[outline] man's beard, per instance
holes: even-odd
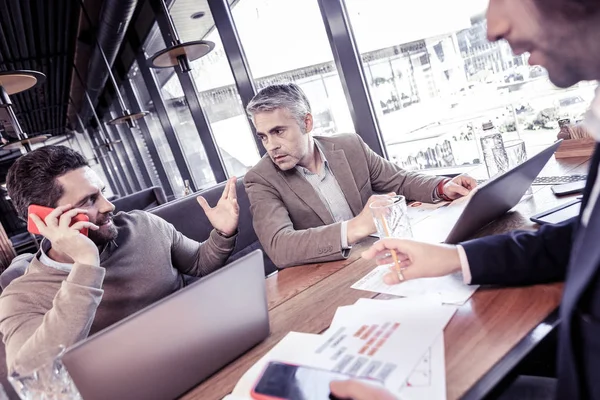
[[[113,218],[113,214],[112,212],[103,214],[100,214],[96,221],[96,225],[101,229],[95,230],[88,230],[88,236],[90,240],[100,247],[116,239],[118,235],[117,227],[112,223]],[[105,223],[110,221],[111,223],[109,225],[105,225]]]

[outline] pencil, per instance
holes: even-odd
[[[396,251],[394,249],[390,249],[391,254],[394,261],[395,268],[399,279],[401,281],[405,280],[401,270]],[[389,230],[386,222],[384,216],[380,216],[381,220],[384,231],[384,233],[386,237],[390,237]]]

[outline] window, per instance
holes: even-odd
[[[165,170],[174,193],[175,197],[180,197],[184,192],[184,183],[176,164],[171,150],[166,139],[156,113],[153,102],[151,99],[142,76],[136,63],[131,67],[130,77],[132,86],[138,101],[143,110],[149,111],[150,114],[145,117],[145,122],[147,125],[160,157],[160,160]]]
[[[151,69],[158,86],[172,126],[175,131],[182,150],[186,159],[187,164],[198,189],[206,188],[215,184],[216,182],[209,163],[184,94],[181,85],[174,68],[169,68],[165,69]],[[149,34],[148,46],[153,48],[164,49],[166,46],[156,24],[153,29],[156,33]]]
[[[587,105],[593,96],[593,87],[586,83],[569,90],[559,90],[550,83],[546,73],[541,67],[528,67],[527,55],[515,56],[506,42],[489,43],[486,38],[487,25],[483,14],[487,0],[467,0],[461,8],[445,0],[428,0],[420,2],[411,2],[409,11],[406,3],[393,0],[345,0],[373,102],[387,149],[392,160],[407,169],[420,169],[477,164],[481,159],[477,137],[484,122],[492,121],[506,140],[520,138],[525,141],[530,155],[555,141],[558,130],[557,119],[568,116],[574,122],[582,119]]]
[[[125,179],[124,171],[119,168],[119,162],[115,149],[106,145],[107,142],[111,142],[112,140],[106,136],[106,134],[102,127],[94,126],[87,127],[89,135],[91,135],[90,142],[92,146],[95,157],[100,163],[104,163],[116,186],[119,195],[123,196],[129,193],[129,189],[127,186]]]
[[[310,101],[315,123],[314,133],[318,135],[329,135],[337,133],[354,132],[354,127],[346,101],[322,19],[317,0],[241,0],[232,7],[232,14],[258,90],[275,83],[295,82],[304,90]]]
[[[131,168],[133,175],[129,174],[130,178],[130,182],[140,190],[145,188],[144,178],[137,162],[137,159],[131,146],[130,138],[131,140],[133,134],[129,131],[129,127],[125,124],[120,124],[116,125],[107,125],[107,128],[112,129],[114,136],[119,139],[125,160]],[[122,115],[122,111],[116,99],[110,111],[110,119],[112,119]]]
[[[74,130],[71,137],[67,136],[68,140],[68,144],[59,142],[53,142],[51,143],[45,142],[44,145],[48,144],[61,145],[66,145],[84,156],[90,167],[100,178],[106,186],[105,195],[107,197],[113,196],[115,188],[111,188],[103,169],[97,158],[94,155],[93,151],[86,133],[80,133]]]
[[[130,144],[137,147],[142,159],[143,165],[137,165],[140,169],[145,167],[151,180],[152,186],[162,186],[156,167],[155,162],[152,158],[145,139],[140,127],[142,122],[137,120],[134,127],[130,128],[131,132],[131,137],[134,142]],[[128,109],[132,112],[132,108],[130,101],[134,101],[137,99],[131,99],[127,98],[124,88],[121,87],[121,94],[125,102]],[[160,162],[160,160],[156,160],[156,162]]]
[[[169,118],[178,138],[194,180],[198,188],[205,188],[214,185],[216,182],[214,176],[210,167],[208,159],[199,136],[180,83],[175,73],[171,70],[153,70],[157,76],[162,73],[170,73],[170,78],[160,87],[163,100],[167,110]],[[161,79],[156,79],[159,84]]]
[[[238,92],[234,80],[222,43],[206,1],[184,0],[176,0],[170,10],[173,19],[182,41],[190,41],[202,39],[215,43],[215,48],[207,55],[191,63],[191,74],[194,80],[200,101],[201,106],[211,128],[214,137],[229,176],[242,176],[260,159],[256,144]],[[198,19],[191,19],[191,13],[204,12],[203,16]]]
[[[132,167],[130,170],[130,161],[125,152],[124,143],[123,138],[120,138],[116,127],[108,124],[104,122],[104,127],[107,137],[108,144],[104,148],[109,151],[113,157],[113,161],[118,172],[122,178],[125,190],[130,194],[136,191],[135,182],[134,178],[131,173]]]

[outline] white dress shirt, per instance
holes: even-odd
[[[46,239],[44,238],[41,243],[40,248],[41,252],[39,258],[40,262],[45,265],[68,273],[72,270],[74,264],[67,263],[63,263],[52,260],[47,254],[51,247],[51,243]]]

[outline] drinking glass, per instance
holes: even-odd
[[[408,216],[406,200],[404,196],[396,196],[376,200],[369,205],[372,213],[379,238],[412,238],[412,231]]]
[[[512,169],[521,164],[527,160],[527,156],[525,142],[520,139],[505,142],[505,149],[508,161],[508,168]],[[532,194],[532,190],[530,186],[525,194],[530,195]]]
[[[480,139],[484,160],[488,173],[489,178],[492,178],[509,170],[507,156],[501,133],[496,133],[485,136]]]
[[[65,346],[56,346],[40,352],[33,354],[29,357],[20,360],[13,373],[7,377],[17,393],[22,400],[80,400],[81,397],[66,369],[62,363],[61,358],[65,351]]]

